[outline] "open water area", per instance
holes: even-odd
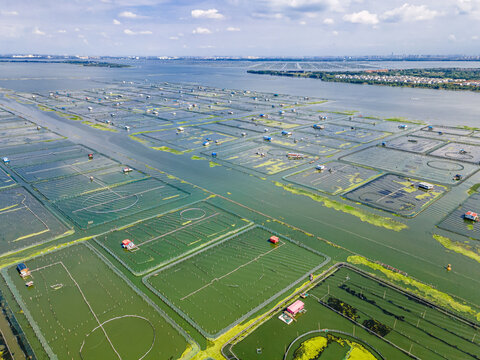
[[[460,151],[465,150],[475,158],[478,137],[474,129],[458,131],[457,126],[480,127],[480,93],[321,82],[315,79],[301,79],[248,74],[247,70],[260,64],[241,61],[130,61],[130,68],[87,67],[67,64],[29,63],[0,63],[0,88],[14,90],[3,93],[0,102],[3,107],[72,142],[65,149],[83,148],[80,156],[93,151],[95,159],[104,158],[120,169],[128,165],[141,171],[141,178],[108,180],[120,189],[117,195],[137,184],[169,182],[167,174],[151,180],[153,167],[176,177],[175,184],[155,186],[164,191],[165,209],[179,209],[203,198],[193,188],[178,181],[182,180],[225,198],[220,205],[240,217],[269,228],[274,227],[267,216],[311,234],[300,241],[307,246],[332,258],[330,265],[347,259],[347,255],[359,255],[392,267],[439,292],[447,294],[457,303],[469,307],[471,311],[456,314],[478,323],[480,316],[480,269],[477,224],[466,223],[462,217],[464,210],[480,210],[480,204],[469,190],[480,181],[479,165]],[[87,104],[80,99],[93,89],[111,89],[113,97],[123,93],[127,99],[144,92],[156,99],[159,86],[165,86],[170,100],[199,86],[207,87],[207,93],[220,92],[224,95],[213,120],[198,114],[185,120],[187,129],[182,136],[158,136],[151,130],[176,129],[183,119],[172,119],[172,110],[165,110],[165,120],[159,129],[150,124],[127,131],[124,126],[136,126],[135,119],[125,115],[112,131],[104,131],[41,109],[38,105],[58,106],[48,93],[71,94],[78,99],[78,109],[63,109],[76,115],[81,107],[88,118]],[[312,100],[311,104],[298,104],[299,122],[293,115],[277,116],[279,108],[267,110],[260,105],[258,112],[268,111],[273,114],[268,121],[259,120],[261,129],[266,126],[274,139],[264,144],[262,130],[246,126],[247,138],[239,137],[236,127],[221,123],[210,125],[215,120],[236,120],[235,126],[245,124],[253,114],[242,107],[253,109],[247,99],[238,99],[245,89],[260,97],[275,94],[287,102]],[[74,195],[70,201],[42,178],[32,180],[25,176],[13,178],[37,197],[59,217],[95,206],[82,200],[86,205],[76,208]],[[66,225],[74,230],[71,240],[109,232],[109,223],[91,223],[86,219],[77,220],[70,215]],[[202,346],[197,330],[177,318],[174,311],[164,304],[162,308]],[[335,163],[334,174],[324,173],[324,183],[319,185],[315,177],[315,165]],[[478,63],[421,62],[421,67],[480,67]],[[324,144],[312,129],[318,114],[326,114]],[[219,141],[206,149],[199,141],[221,131],[222,127],[230,129]],[[316,159],[314,164],[309,159],[285,161],[285,153],[297,149]],[[148,292],[139,279],[113,260],[109,258],[133,282],[144,292]],[[464,250],[457,252],[435,240],[434,235],[444,236]],[[418,67],[418,63],[393,62],[370,65],[374,67]],[[422,181],[434,182],[435,186],[429,197],[415,187]],[[377,217],[379,224],[344,209],[350,206]],[[346,194],[356,189],[365,203],[350,200]],[[88,179],[82,179],[86,184],[74,181],[80,192],[89,186]],[[287,138],[280,134],[286,123],[293,134]],[[267,166],[259,157],[264,152],[273,158]],[[130,222],[146,219],[139,209]],[[306,139],[297,146],[297,127]],[[232,105],[226,103],[231,90],[236,91]],[[341,253],[320,238],[344,248]],[[386,122],[385,118],[402,118],[405,122]],[[134,139],[136,130],[149,142]],[[295,235],[282,233],[277,222],[273,230],[289,237]],[[4,173],[17,168],[2,164]],[[399,282],[410,290],[418,291],[413,285]],[[424,124],[441,125],[430,131]],[[98,178],[110,174],[100,168]],[[155,215],[150,206],[144,205],[150,216]],[[377,199],[381,199],[381,206],[370,205]],[[128,224],[128,220],[119,216],[121,225]],[[459,181],[452,179],[457,173],[463,175]],[[30,144],[32,155],[38,145]],[[354,110],[354,115],[337,113]],[[212,159],[211,152],[218,152],[218,158]],[[382,179],[389,179],[388,186],[382,185]],[[464,203],[477,209],[460,207]],[[395,213],[396,206],[406,211]],[[228,200],[237,205],[228,208]],[[446,271],[446,264],[451,264],[452,270]],[[74,173],[80,180],[83,172]],[[30,93],[37,96],[33,104]],[[331,150],[322,154],[323,146]],[[398,129],[403,124],[409,125],[406,129]],[[367,185],[376,180],[374,188]],[[158,86],[149,93],[152,84]],[[411,203],[417,201],[414,212]],[[101,252],[100,246],[91,245]],[[260,212],[255,214],[246,208]]]

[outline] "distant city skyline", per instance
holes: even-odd
[[[480,0],[371,1],[367,0],[227,0],[223,1],[151,0],[62,0],[30,0],[24,1],[0,0],[0,54],[24,53],[83,55],[144,56],[316,56],[414,54],[457,54],[480,55]]]

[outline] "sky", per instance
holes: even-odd
[[[374,0],[214,0],[198,1],[176,0],[0,0],[0,54],[32,54],[130,56],[332,56],[426,54],[455,54],[480,55],[480,0]]]

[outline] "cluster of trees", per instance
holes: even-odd
[[[332,308],[343,314],[345,316],[355,321],[360,317],[357,313],[357,309],[350,305],[334,297],[329,297],[327,304]]]
[[[72,60],[68,60],[63,62],[65,62],[65,63],[84,66],[93,67],[100,67],[119,68],[130,67],[130,65],[115,63],[106,62],[90,61]]]
[[[363,326],[369,329],[377,334],[382,337],[386,336],[392,329],[388,326],[374,319],[368,319],[363,322]]]

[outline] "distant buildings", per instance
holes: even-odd
[[[376,73],[369,73],[358,75],[340,74],[333,76],[337,79],[344,80],[354,80],[369,81],[383,83],[392,83],[415,84],[437,85],[440,84],[456,84],[466,86],[480,86],[480,81],[478,80],[455,79],[447,78],[443,78],[423,77],[407,75],[389,75],[377,74],[378,70]]]

